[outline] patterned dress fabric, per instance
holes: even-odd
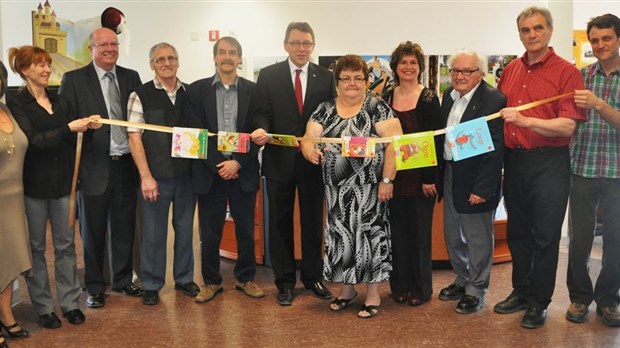
[[[350,284],[381,282],[387,280],[392,267],[391,262],[390,229],[387,212],[387,203],[378,201],[378,187],[382,177],[385,148],[383,144],[377,144],[375,157],[358,158],[342,157],[340,144],[327,144],[325,155],[326,163],[322,166],[327,202],[327,216],[323,275],[326,281]],[[322,136],[339,138],[343,136],[378,137],[374,124],[395,117],[388,105],[380,99],[372,96],[366,96],[361,109],[357,115],[349,118],[342,118],[337,113],[335,99],[322,103],[312,115],[311,120],[324,126]]]

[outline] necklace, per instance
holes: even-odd
[[[2,136],[5,146],[7,155],[9,159],[10,160],[14,159],[13,158],[15,146],[13,142],[12,133],[7,133],[8,135],[8,140],[4,135]]]

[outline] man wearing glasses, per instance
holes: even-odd
[[[517,111],[517,106],[565,93],[584,89],[583,80],[578,70],[568,62],[556,55],[549,43],[553,30],[551,14],[546,8],[530,7],[520,13],[517,20],[520,39],[526,50],[525,54],[507,65],[497,86],[507,97],[507,108],[501,110],[502,117],[505,121],[504,132],[506,151],[504,166],[505,173],[504,188],[508,216],[507,239],[513,260],[512,282],[513,292],[505,299],[494,306],[495,312],[505,314],[527,309],[520,326],[531,330],[544,326],[547,314],[547,309],[554,291],[562,226],[566,210],[570,186],[570,162],[568,146],[577,122],[586,120],[584,111],[576,107],[572,98],[564,98],[524,111]]]
[[[455,309],[457,313],[466,314],[479,311],[485,303],[489,285],[494,246],[493,215],[500,198],[501,176],[504,152],[503,121],[498,118],[488,123],[494,148],[492,152],[455,162],[446,140],[443,157],[444,233],[449,256],[452,267],[457,276],[453,283],[440,291],[439,299],[447,301],[459,300]],[[442,112],[443,125],[448,127],[495,113],[506,106],[506,97],[484,81],[485,69],[484,61],[477,53],[468,51],[459,51],[449,59],[452,86],[443,93]]]
[[[172,142],[171,134],[134,128],[129,127],[128,132],[130,149],[140,177],[141,206],[141,277],[143,289],[142,302],[146,305],[154,305],[159,303],[159,290],[165,285],[168,218],[171,203],[173,207],[172,216],[174,232],[174,272],[175,288],[192,297],[196,296],[199,291],[197,284],[193,282],[194,268],[193,246],[193,223],[195,202],[190,175],[190,160],[181,158],[171,158],[170,153]],[[149,53],[150,67],[155,73],[154,79],[137,88],[130,94],[128,105],[129,121],[170,127],[187,126],[187,117],[183,111],[186,95],[186,86],[176,77],[179,64],[177,50],[170,44],[163,42],[152,47]]]
[[[277,300],[280,305],[287,306],[292,304],[294,287],[296,282],[296,266],[294,254],[294,236],[293,215],[296,190],[298,194],[301,225],[301,280],[306,289],[310,289],[318,298],[329,299],[333,294],[322,284],[322,263],[323,213],[324,191],[320,167],[306,161],[298,149],[267,144],[264,149],[262,157],[262,175],[267,178],[267,193],[269,205],[269,242],[271,260],[278,292]],[[310,116],[320,103],[335,96],[335,82],[331,72],[309,61],[315,44],[313,31],[309,24],[304,22],[293,22],[288,25],[283,46],[289,56],[287,60],[261,69],[257,83],[254,123],[256,129],[252,134],[252,140],[259,146],[266,144],[269,139],[269,133],[283,134],[301,136],[305,133],[307,123]]]
[[[106,249],[106,231],[109,231],[110,284],[113,290],[129,296],[141,296],[143,291],[132,283],[132,263],[136,208],[136,184],[135,169],[130,153],[126,130],[121,127],[112,127],[105,125],[98,129],[85,131],[79,177],[78,198],[80,229],[84,252],[85,274],[85,283],[88,293],[86,305],[91,308],[103,307],[105,303],[106,280],[104,276],[104,253]],[[116,65],[119,53],[118,40],[114,32],[106,28],[99,28],[89,36],[89,48],[93,62],[84,67],[64,74],[59,93],[69,100],[78,118],[96,114],[104,118],[127,120],[127,102],[130,91],[141,85],[139,74],[135,71]]]

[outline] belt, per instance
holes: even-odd
[[[122,160],[130,157],[130,154],[125,154],[121,155],[112,155],[110,156],[110,160],[115,161]]]
[[[546,147],[541,147],[529,149],[523,147],[511,148],[506,148],[506,150],[514,155],[519,156],[534,156],[545,153],[550,151],[557,150],[562,148],[564,147],[558,147],[544,146]]]

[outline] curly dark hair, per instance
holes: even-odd
[[[423,72],[425,68],[424,61],[424,53],[420,45],[416,43],[412,43],[411,41],[407,41],[398,45],[391,55],[390,66],[392,70],[395,84],[398,85],[399,83],[399,77],[397,73],[396,69],[400,61],[406,56],[414,56],[418,62],[419,67],[418,82],[421,82]]]

